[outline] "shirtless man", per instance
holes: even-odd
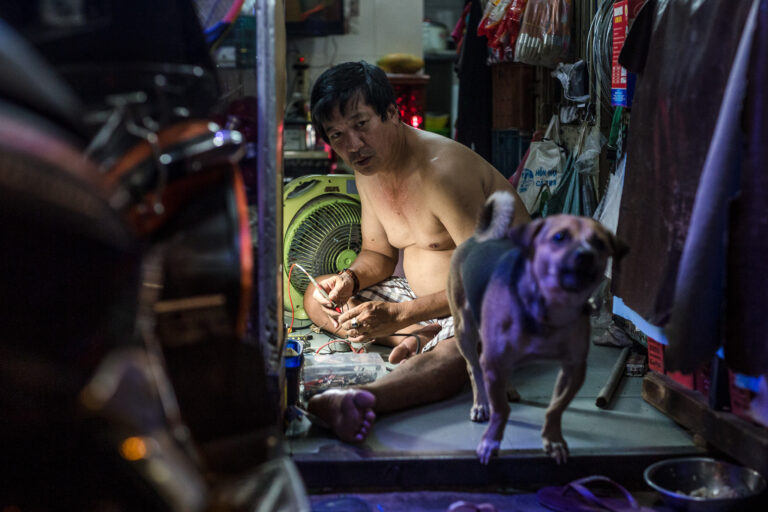
[[[347,272],[317,279],[334,303],[344,306],[338,314],[327,299],[311,286],[305,294],[305,307],[313,323],[353,342],[373,339],[393,347],[390,362],[401,362],[395,370],[375,382],[354,388],[328,390],[309,399],[308,410],[326,422],[343,441],[362,442],[371,430],[376,412],[384,413],[445,399],[459,392],[467,379],[466,365],[454,337],[446,288],[452,251],[473,233],[478,214],[487,197],[497,190],[515,191],[501,173],[469,148],[448,138],[414,128],[401,121],[392,88],[383,70],[364,62],[350,62],[331,67],[317,79],[311,94],[312,121],[319,135],[353,168],[361,203],[362,250]],[[403,250],[403,268],[406,280],[390,280],[398,262],[399,250]],[[375,299],[401,287],[411,288],[393,302]],[[530,220],[524,207],[515,211],[515,224]],[[394,333],[411,333],[419,336],[390,336]]]

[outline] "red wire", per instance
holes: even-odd
[[[296,264],[296,262],[290,266],[288,276],[288,292],[289,302],[291,306],[291,322],[286,334],[290,334],[292,331],[295,316],[294,313],[294,305],[292,300],[291,291],[291,285],[290,287],[292,271]],[[357,353],[363,353],[364,347],[362,347],[357,351],[348,340],[330,340],[315,351],[317,353],[325,347],[332,343],[337,341],[347,343],[352,351],[352,352]]]
[[[292,271],[295,265],[295,263],[290,266],[289,270],[288,279],[289,283],[288,284],[288,294],[289,300],[291,307],[291,322],[287,332],[290,334],[292,332],[292,328],[294,323],[294,306],[292,301],[291,292],[291,277]]]
[[[305,21],[313,14],[320,12],[326,8],[326,6],[322,4],[318,4],[318,5],[302,13],[301,16],[302,21]]]
[[[353,346],[348,340],[338,339],[334,339],[336,340],[331,340],[327,342],[320,347],[314,352],[319,355],[325,355],[323,354],[319,354],[321,350],[332,343],[339,342],[346,343],[350,347],[351,351],[358,354],[363,353],[363,347],[357,350]]]
[[[223,18],[222,21],[228,23],[233,23],[234,21],[240,13],[245,0],[235,0],[232,5]]]

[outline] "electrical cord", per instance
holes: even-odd
[[[313,351],[319,355],[328,355],[333,353],[336,351],[330,350],[325,354],[321,354],[321,351],[326,347],[331,345],[335,343],[342,343],[348,345],[350,350],[354,353],[363,353],[364,347],[360,349],[355,349],[350,341],[346,339],[332,339],[322,345],[317,349]]]
[[[293,331],[293,327],[295,316],[295,311],[294,305],[292,299],[290,285],[288,287],[288,295],[289,301],[291,308],[291,320],[290,325],[287,331],[288,335]],[[292,272],[295,265],[295,263],[289,267],[288,281],[290,284]]]
[[[332,339],[322,345],[317,349],[313,351],[319,355],[327,355],[335,352],[331,350],[325,354],[321,354],[321,350],[335,343],[342,343],[347,344],[353,353],[361,354],[366,352],[368,346],[374,342],[374,340],[358,343],[362,346],[356,349],[351,341],[347,339]],[[422,337],[420,334],[412,333],[394,333],[390,336],[414,337],[418,340],[414,354],[419,354],[422,347]]]

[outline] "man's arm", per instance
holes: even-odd
[[[393,309],[395,313],[395,321],[399,329],[412,325],[419,322],[445,317],[451,314],[445,289],[441,291],[418,297],[414,300],[397,303],[391,303]]]

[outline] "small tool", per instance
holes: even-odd
[[[329,296],[327,292],[321,287],[319,285],[315,279],[299,264],[295,263],[294,265],[304,272],[310,281],[320,292],[323,296],[331,302],[332,306],[336,312],[341,313],[341,308],[332,301],[331,301]]]

